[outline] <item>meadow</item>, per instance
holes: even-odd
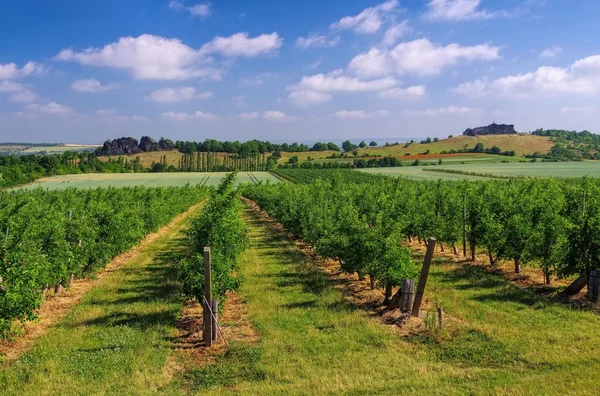
[[[203,173],[181,172],[170,172],[166,173],[123,173],[113,174],[103,173],[66,175],[42,178],[33,183],[18,188],[23,189],[34,189],[40,187],[51,190],[57,190],[71,188],[81,188],[118,187],[133,187],[137,186],[152,187],[174,187],[199,184],[207,186],[217,186],[227,173],[221,172],[207,172]],[[267,172],[240,172],[238,175],[238,183],[265,181],[273,183],[279,182],[279,179]]]

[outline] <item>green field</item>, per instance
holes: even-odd
[[[483,177],[436,172],[432,172],[424,171],[424,169],[448,169],[491,174],[502,176],[559,177],[581,177],[585,176],[600,177],[600,162],[546,162],[532,163],[529,162],[525,163],[475,163],[451,165],[431,166],[426,168],[413,166],[394,168],[377,168],[361,169],[360,171],[369,173],[380,174],[395,177],[405,177],[413,179],[430,180],[444,179],[449,180],[466,179],[477,180],[486,179]]]
[[[168,173],[131,173],[109,174],[82,174],[57,176],[39,179],[34,183],[19,188],[31,189],[40,187],[53,190],[72,188],[124,187],[142,186],[151,187],[183,186],[187,184],[203,184],[209,186],[217,186],[226,173],[222,172],[206,173],[170,172]],[[238,175],[238,183],[261,181],[278,182],[279,179],[267,172],[240,172]]]

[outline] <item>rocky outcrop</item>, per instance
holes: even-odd
[[[122,138],[111,140],[107,140],[104,144],[102,148],[98,150],[98,155],[131,155],[143,152],[162,151],[174,150],[174,145],[171,140],[162,138],[159,142],[156,141],[152,138],[147,136],[143,136],[140,141],[139,146],[137,139],[129,137],[130,138]]]
[[[128,155],[137,154],[142,151],[138,145],[137,139],[129,137],[130,138],[123,137],[118,139],[110,140],[105,141],[102,148],[98,150],[98,155]]]
[[[518,132],[514,129],[514,125],[492,123],[491,125],[481,127],[473,128],[474,129],[469,128],[464,131],[463,135],[467,136],[490,135],[513,134],[518,134]]]

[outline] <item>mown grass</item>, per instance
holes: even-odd
[[[595,389],[595,374],[600,367],[600,361],[597,357],[600,319],[595,313],[571,309],[567,306],[551,302],[512,285],[502,278],[476,267],[439,261],[433,266],[427,292],[428,298],[438,301],[458,324],[438,342],[427,336],[403,338],[364,311],[348,303],[339,292],[331,287],[328,279],[281,234],[275,232],[253,212],[246,212],[252,244],[244,256],[243,273],[245,280],[242,290],[254,325],[260,334],[258,346],[237,346],[227,355],[200,369],[191,370],[180,380],[181,391],[202,394],[396,394],[400,393],[447,394],[574,394]]]
[[[81,301],[62,321],[39,340],[34,347],[9,366],[0,369],[0,395],[112,394],[143,395],[159,391],[171,380],[167,358],[172,354],[176,321],[184,305],[173,264],[180,256],[185,245],[182,236],[182,229],[188,222],[184,220],[175,225],[152,243],[143,248],[139,255],[123,266],[117,269],[83,297]]]

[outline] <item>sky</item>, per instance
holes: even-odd
[[[600,131],[600,26],[596,21],[600,11],[600,1],[594,0],[252,0],[145,0],[19,0],[0,3],[0,142],[53,142],[94,144],[122,136],[166,138],[199,141],[209,138],[228,140],[317,141],[374,138],[395,141],[462,134],[464,129],[496,122],[514,124],[518,132],[546,128]]]

